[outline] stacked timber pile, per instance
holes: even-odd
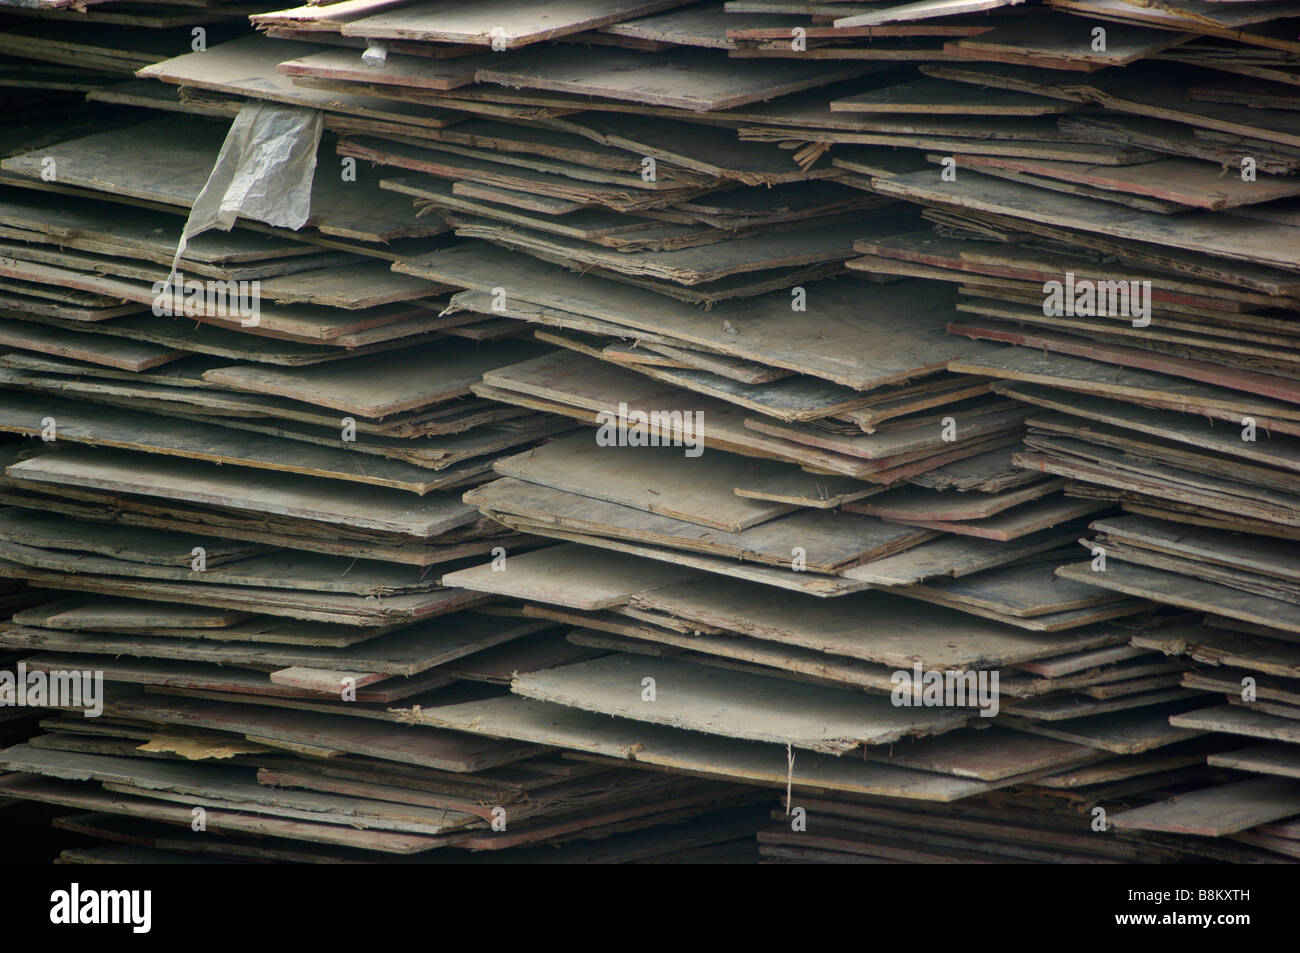
[[[148,6],[128,20],[90,19],[82,41],[53,20],[113,14],[24,7],[0,35],[8,83],[53,107],[12,121],[0,167],[0,429],[25,438],[1,445],[0,573],[9,580],[0,648],[27,672],[102,672],[103,715],[88,720],[71,704],[5,736],[0,794],[68,807],[59,827],[118,844],[64,859],[569,860],[1260,862],[1300,857],[1300,693],[1295,314],[1300,287],[1294,7],[1276,3],[936,0],[913,3],[627,0],[455,3],[348,0],[232,19],[233,8]],[[255,283],[253,308],[214,308],[209,289]],[[202,232],[218,186],[232,230]]]

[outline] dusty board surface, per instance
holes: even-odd
[[[1218,837],[1277,821],[1300,812],[1300,782],[1278,779],[1252,779],[1205,789],[1112,815],[1109,822],[1119,829],[1160,831]]]
[[[902,709],[880,698],[691,665],[666,659],[613,655],[570,666],[522,675],[511,684],[515,694],[644,721],[750,740],[775,742],[831,754],[842,754],[866,743],[884,743],[911,734],[927,734],[945,730],[965,720],[966,713],[935,709]],[[643,678],[655,678],[656,701],[642,702]]]

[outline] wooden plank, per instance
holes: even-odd
[[[884,749],[877,747],[863,749],[866,758],[900,766],[992,781],[1035,772],[1082,765],[1104,759],[1106,755],[1086,746],[1000,729],[995,726],[985,730],[963,729],[952,731],[938,737],[919,739],[908,738]]]
[[[666,447],[620,447],[613,449],[600,445],[587,433],[553,440],[522,454],[499,459],[492,464],[495,472],[520,480],[735,533],[794,511],[795,506],[749,500],[734,495],[735,484],[751,477],[790,470],[783,465],[767,465],[730,454],[691,456]]]
[[[867,73],[869,68],[855,65],[802,63],[770,63],[761,71],[740,71],[704,51],[677,50],[649,56],[622,50],[589,50],[580,66],[572,62],[565,50],[547,50],[522,54],[503,65],[485,66],[477,72],[477,81],[519,88],[546,90],[700,111],[724,110],[848,79]]]
[[[1278,779],[1251,779],[1204,789],[1111,815],[1109,823],[1119,830],[1145,830],[1219,837],[1283,819],[1296,813],[1300,807],[1300,783]]]
[[[456,730],[531,741],[706,777],[727,778],[784,789],[788,781],[798,791],[836,791],[946,802],[987,789],[992,785],[977,781],[804,751],[797,753],[792,774],[784,747],[760,744],[605,716],[513,695],[476,703],[441,706],[412,714],[417,721]]]
[[[613,655],[570,666],[520,676],[511,685],[516,694],[623,717],[750,740],[775,742],[829,754],[842,754],[863,744],[886,743],[909,734],[927,734],[945,730],[963,721],[966,714],[942,709],[902,709],[873,696],[794,684],[662,659]],[[643,677],[655,678],[656,700],[649,704],[642,700]]]
[[[709,580],[679,584],[636,594],[630,604],[636,608],[764,640],[905,669],[920,661],[927,670],[980,670],[1128,641],[1121,630],[1098,626],[1087,630],[1060,634],[1031,633],[1002,624],[968,616],[948,608],[928,605],[885,593],[861,593],[830,600],[796,599],[748,582]],[[862,618],[877,620],[869,631],[860,626]]]
[[[12,465],[6,472],[21,479],[63,485],[96,487],[112,492],[132,493],[183,500],[253,512],[267,512],[329,524],[355,526],[427,538],[475,521],[476,510],[447,495],[416,500],[400,491],[374,486],[363,496],[321,482],[306,483],[283,474],[254,471],[235,472],[199,462],[73,447]]]
[[[660,332],[713,351],[816,376],[862,390],[898,383],[942,367],[962,353],[963,347],[939,327],[945,314],[950,314],[951,298],[932,289],[892,286],[876,288],[848,287],[839,282],[809,288],[811,306],[805,321],[790,322],[790,295],[776,294],[744,302],[720,304],[706,312],[684,305],[676,305],[650,293],[611,282],[559,272],[475,242],[400,263],[397,270],[489,293],[500,284],[503,266],[514,276],[506,297],[580,313],[632,328]]]
[[[591,30],[680,6],[688,0],[541,0],[522,11],[508,0],[485,0],[468,9],[440,0],[432,0],[346,22],[341,27],[341,35],[383,39],[410,39],[431,42],[483,45],[497,44],[492,48],[513,49],[542,41]]]
[[[918,173],[874,180],[875,187],[888,194],[956,208],[1003,215],[1018,219],[1044,219],[1071,222],[1075,228],[1112,237],[1149,242],[1251,263],[1300,270],[1300,257],[1283,249],[1296,247],[1293,230],[1290,226],[1247,222],[1203,212],[1191,213],[1174,218],[1157,214],[1113,209],[1103,204],[1019,185],[968,172],[963,185],[942,182],[932,173]]]
[[[649,565],[642,560],[599,552],[572,545],[560,545],[507,557],[509,573],[496,571],[491,564],[456,571],[443,576],[443,585],[569,606],[588,611],[626,604],[636,592],[695,578],[697,574],[687,570]]]
[[[800,540],[806,568],[814,572],[832,573],[907,549],[931,537],[928,531],[892,526],[874,518],[821,510],[797,511],[735,533],[699,526],[688,522],[508,478],[470,490],[463,498],[486,514],[506,513],[584,533],[606,536],[786,567],[795,559],[790,540]]]

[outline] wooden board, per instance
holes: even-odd
[[[676,50],[648,55],[627,51],[606,49],[588,51],[579,66],[562,50],[533,51],[510,59],[508,63],[486,66],[478,70],[476,80],[518,88],[547,90],[699,111],[724,110],[864,75],[870,68],[856,65],[804,63],[769,63],[760,71],[741,70],[701,50]]]
[[[1109,823],[1118,829],[1156,831],[1218,837],[1277,821],[1295,814],[1300,803],[1300,783],[1278,779],[1252,779],[1195,791],[1174,798],[1110,815]]]
[[[909,734],[931,734],[958,725],[967,715],[949,709],[900,709],[881,698],[790,683],[663,659],[613,655],[573,665],[520,676],[511,685],[515,694],[633,719],[750,740],[774,742],[830,754],[842,754],[863,744],[886,743]],[[655,678],[656,701],[642,701],[643,677]]]

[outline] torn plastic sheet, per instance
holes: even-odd
[[[296,231],[307,223],[318,147],[323,129],[322,111],[253,101],[242,107],[233,122],[206,183],[196,199],[183,230],[172,265],[172,277],[190,239],[213,228],[229,231],[239,216]]]

